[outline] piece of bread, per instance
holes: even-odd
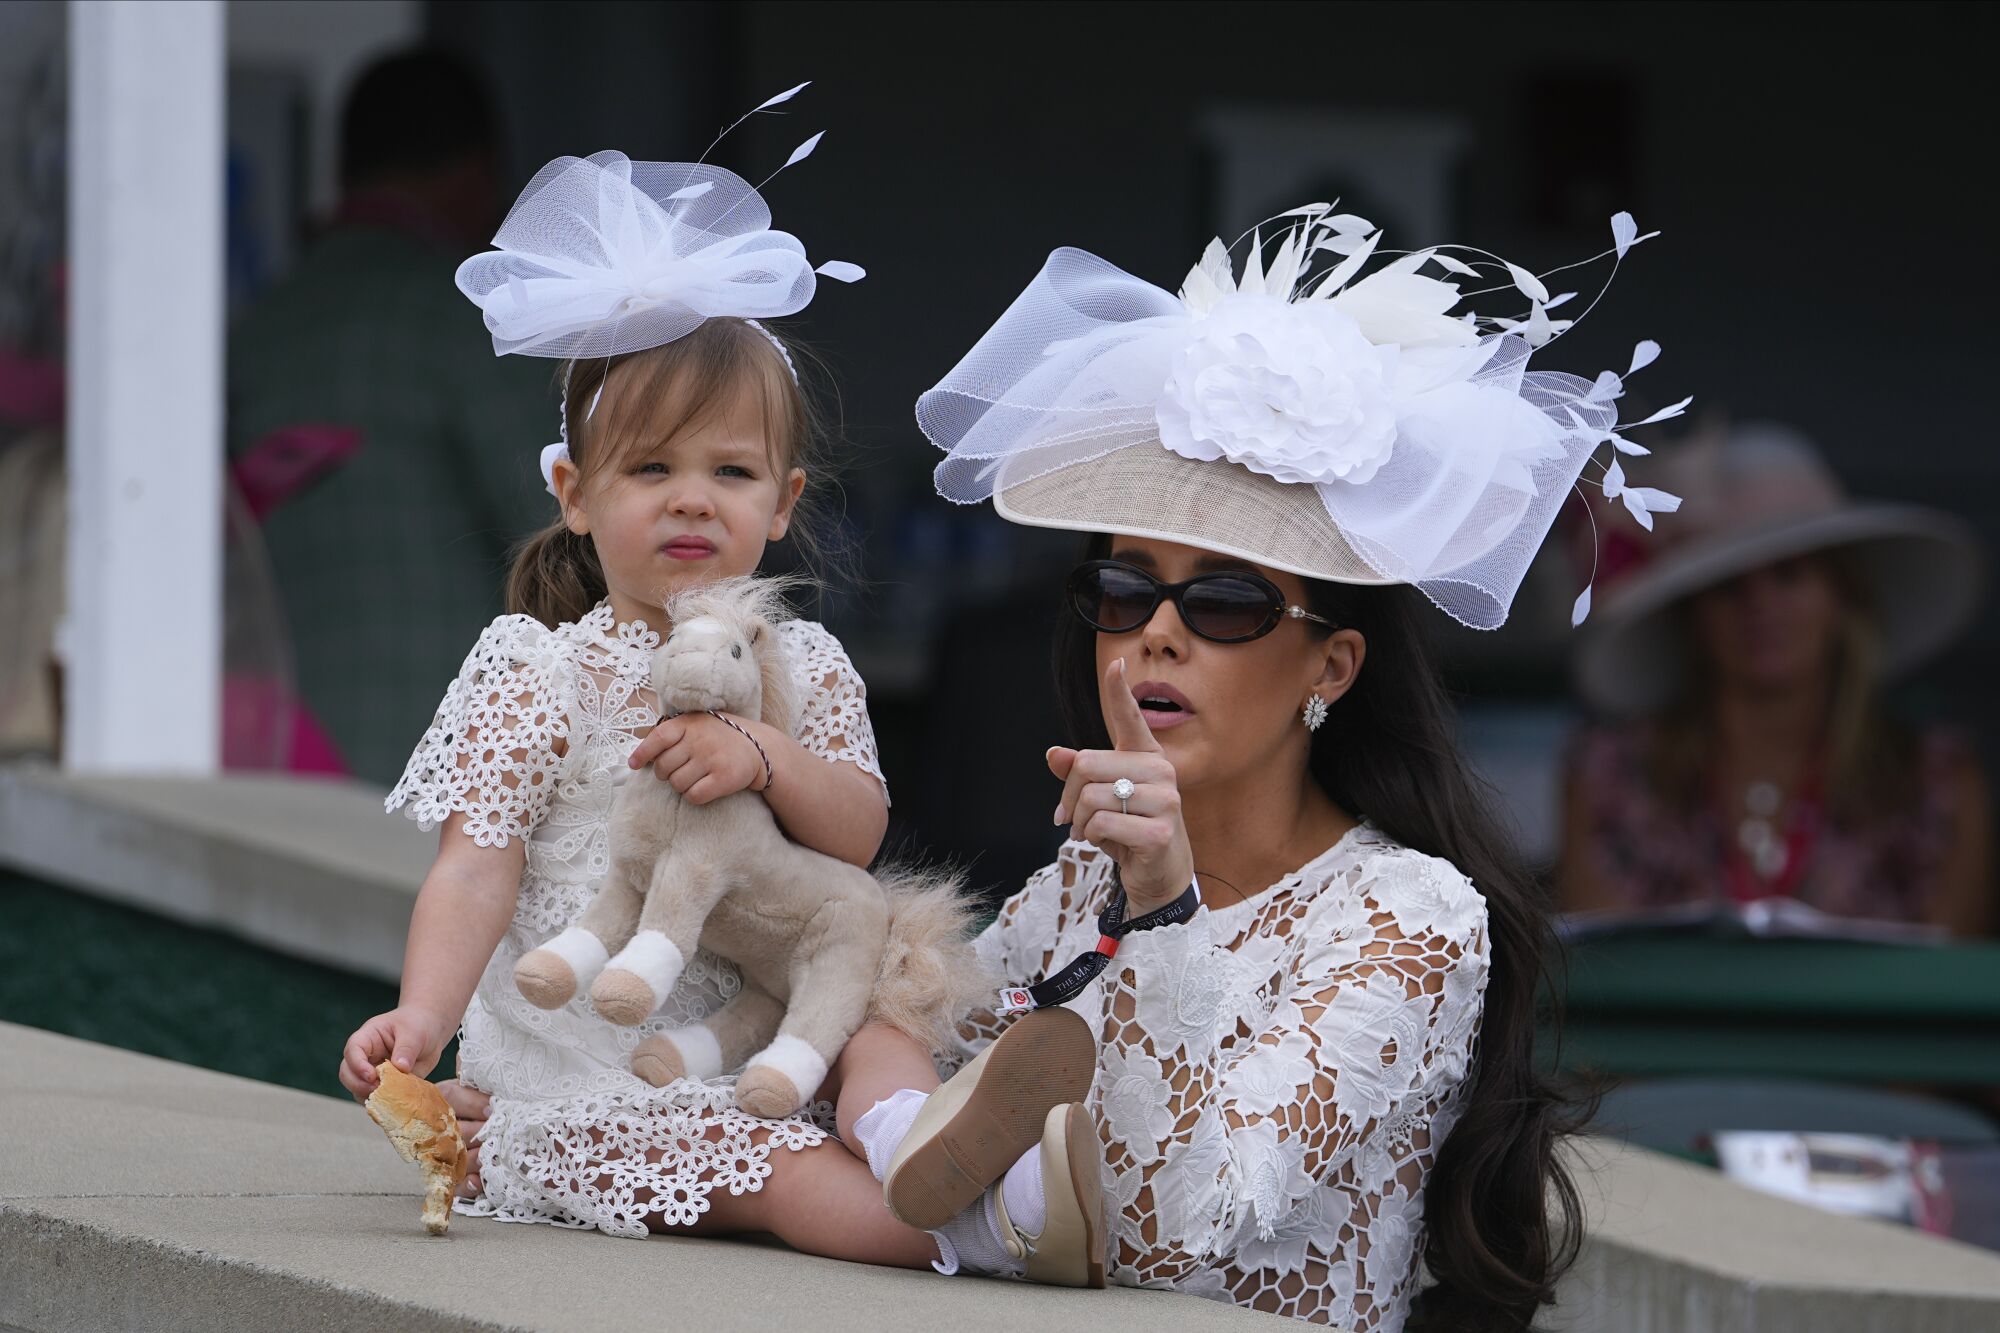
[[[377,1067],[378,1087],[364,1104],[369,1115],[385,1132],[403,1158],[421,1166],[426,1184],[422,1218],[429,1233],[440,1236],[448,1230],[453,1200],[468,1171],[468,1153],[453,1112],[433,1083],[406,1073],[387,1061]]]

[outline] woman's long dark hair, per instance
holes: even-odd
[[[1489,806],[1487,787],[1469,772],[1456,746],[1454,716],[1426,629],[1432,610],[1413,588],[1345,585],[1307,580],[1309,609],[1364,636],[1366,665],[1314,735],[1309,774],[1346,813],[1368,820],[1403,846],[1448,860],[1474,883],[1487,904],[1490,963],[1477,1049],[1457,1118],[1431,1170],[1425,1198],[1425,1260],[1434,1282],[1414,1302],[1409,1330],[1526,1329],[1576,1255],[1582,1237],[1582,1202],[1557,1146],[1588,1114],[1545,1076],[1535,1059],[1538,1000],[1559,1006],[1559,988],[1541,986],[1556,953],[1548,899],[1526,872]],[[1099,704],[1094,632],[1067,612],[1059,618],[1055,646],[1058,693],[1070,732],[1086,748],[1109,747]],[[1108,537],[1092,538],[1085,559],[1103,558],[1111,548]]]

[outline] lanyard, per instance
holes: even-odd
[[[1190,919],[1201,905],[1198,881],[1192,882],[1182,895],[1164,907],[1129,921],[1125,919],[1127,901],[1123,885],[1115,879],[1111,901],[1098,917],[1100,938],[1094,948],[1037,984],[1025,987],[1008,987],[1001,989],[998,1015],[1003,1016],[1064,1004],[1076,996],[1098,977],[1116,953],[1121,940],[1130,932],[1180,924]]]

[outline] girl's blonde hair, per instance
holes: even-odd
[[[639,352],[563,364],[564,410],[571,458],[584,480],[636,450],[649,448],[700,423],[748,390],[759,406],[772,474],[781,480],[794,468],[820,472],[821,419],[790,366],[800,354],[773,341],[776,336],[736,318],[717,316],[673,342]],[[573,533],[560,516],[516,549],[506,584],[507,611],[529,615],[551,627],[583,618],[609,591],[591,538]],[[816,577],[830,556],[817,511],[820,488],[809,488],[794,511],[788,537]]]

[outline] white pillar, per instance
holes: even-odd
[[[86,771],[212,773],[219,767],[222,639],[224,0],[75,0],[70,6],[68,453],[69,509],[63,753],[67,768]]]

